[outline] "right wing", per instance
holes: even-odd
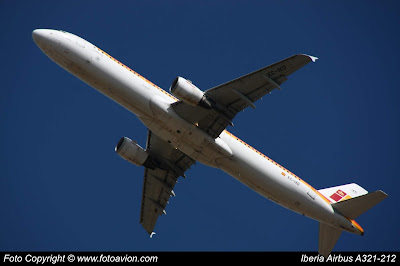
[[[146,231],[151,235],[152,235],[158,216],[166,213],[165,210],[166,206],[171,195],[175,196],[173,189],[179,176],[184,176],[184,173],[195,161],[189,157],[173,147],[168,143],[163,140],[149,130],[148,132],[147,145],[146,149],[152,159],[157,167],[153,169],[145,167],[142,197],[140,222]]]
[[[197,106],[192,106],[182,101],[178,101],[172,105],[175,112],[191,124],[195,124],[211,136],[215,138],[219,136],[222,131],[229,125],[233,125],[232,121],[237,114],[248,106],[255,108],[254,102],[262,98],[262,97],[276,88],[280,89],[280,85],[287,80],[287,77],[310,62],[314,61],[318,58],[306,55],[299,54],[280,61],[276,63],[253,72],[208,90],[204,93],[206,97],[212,104],[212,108],[208,109]]]

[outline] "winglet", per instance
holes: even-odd
[[[318,57],[316,57],[304,54],[304,55],[309,57],[312,61],[312,62],[316,62],[317,59],[318,61]]]
[[[152,236],[156,234],[157,233],[153,232],[150,234],[150,238],[154,237]]]

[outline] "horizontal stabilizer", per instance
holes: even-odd
[[[350,219],[354,219],[356,218],[377,204],[388,196],[387,194],[380,190],[370,193],[354,198],[335,203],[332,204],[332,207],[340,212],[341,214]]]
[[[335,227],[323,223],[319,223],[319,248],[318,253],[326,258],[331,252],[340,236],[342,232],[343,231]]]

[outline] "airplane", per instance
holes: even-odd
[[[266,67],[204,91],[195,86],[190,80],[180,77],[175,78],[168,92],[159,87],[91,43],[73,34],[61,30],[37,29],[32,32],[33,41],[52,60],[67,71],[133,113],[148,128],[146,148],[142,148],[137,142],[125,137],[121,138],[115,148],[116,153],[124,159],[137,166],[143,166],[145,170],[140,215],[140,223],[152,237],[158,216],[166,213],[166,206],[170,197],[175,196],[174,187],[179,177],[185,177],[185,171],[197,162],[222,170],[264,197],[286,208],[319,222],[319,254],[326,257],[330,254],[342,232],[345,231],[363,236],[364,230],[354,219],[387,197],[387,194],[379,190],[370,193],[359,185],[353,183],[317,190],[295,174],[229,132],[226,128],[233,125],[232,121],[238,113],[248,107],[255,108],[255,102],[275,89],[279,90],[289,75],[311,62],[315,62],[318,58],[303,54],[297,54]]]

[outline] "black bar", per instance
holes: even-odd
[[[225,263],[234,263],[238,265],[253,263],[268,265],[270,262],[274,265],[284,263],[319,263],[323,262],[344,263],[390,263],[398,263],[400,259],[400,252],[333,252],[326,258],[320,255],[316,252],[109,252],[105,251],[95,252],[53,251],[47,252],[23,251],[25,252],[2,251],[0,254],[0,263],[29,263],[39,265],[47,264],[72,263],[130,263],[149,263],[166,264],[183,263],[187,264],[200,263]]]

